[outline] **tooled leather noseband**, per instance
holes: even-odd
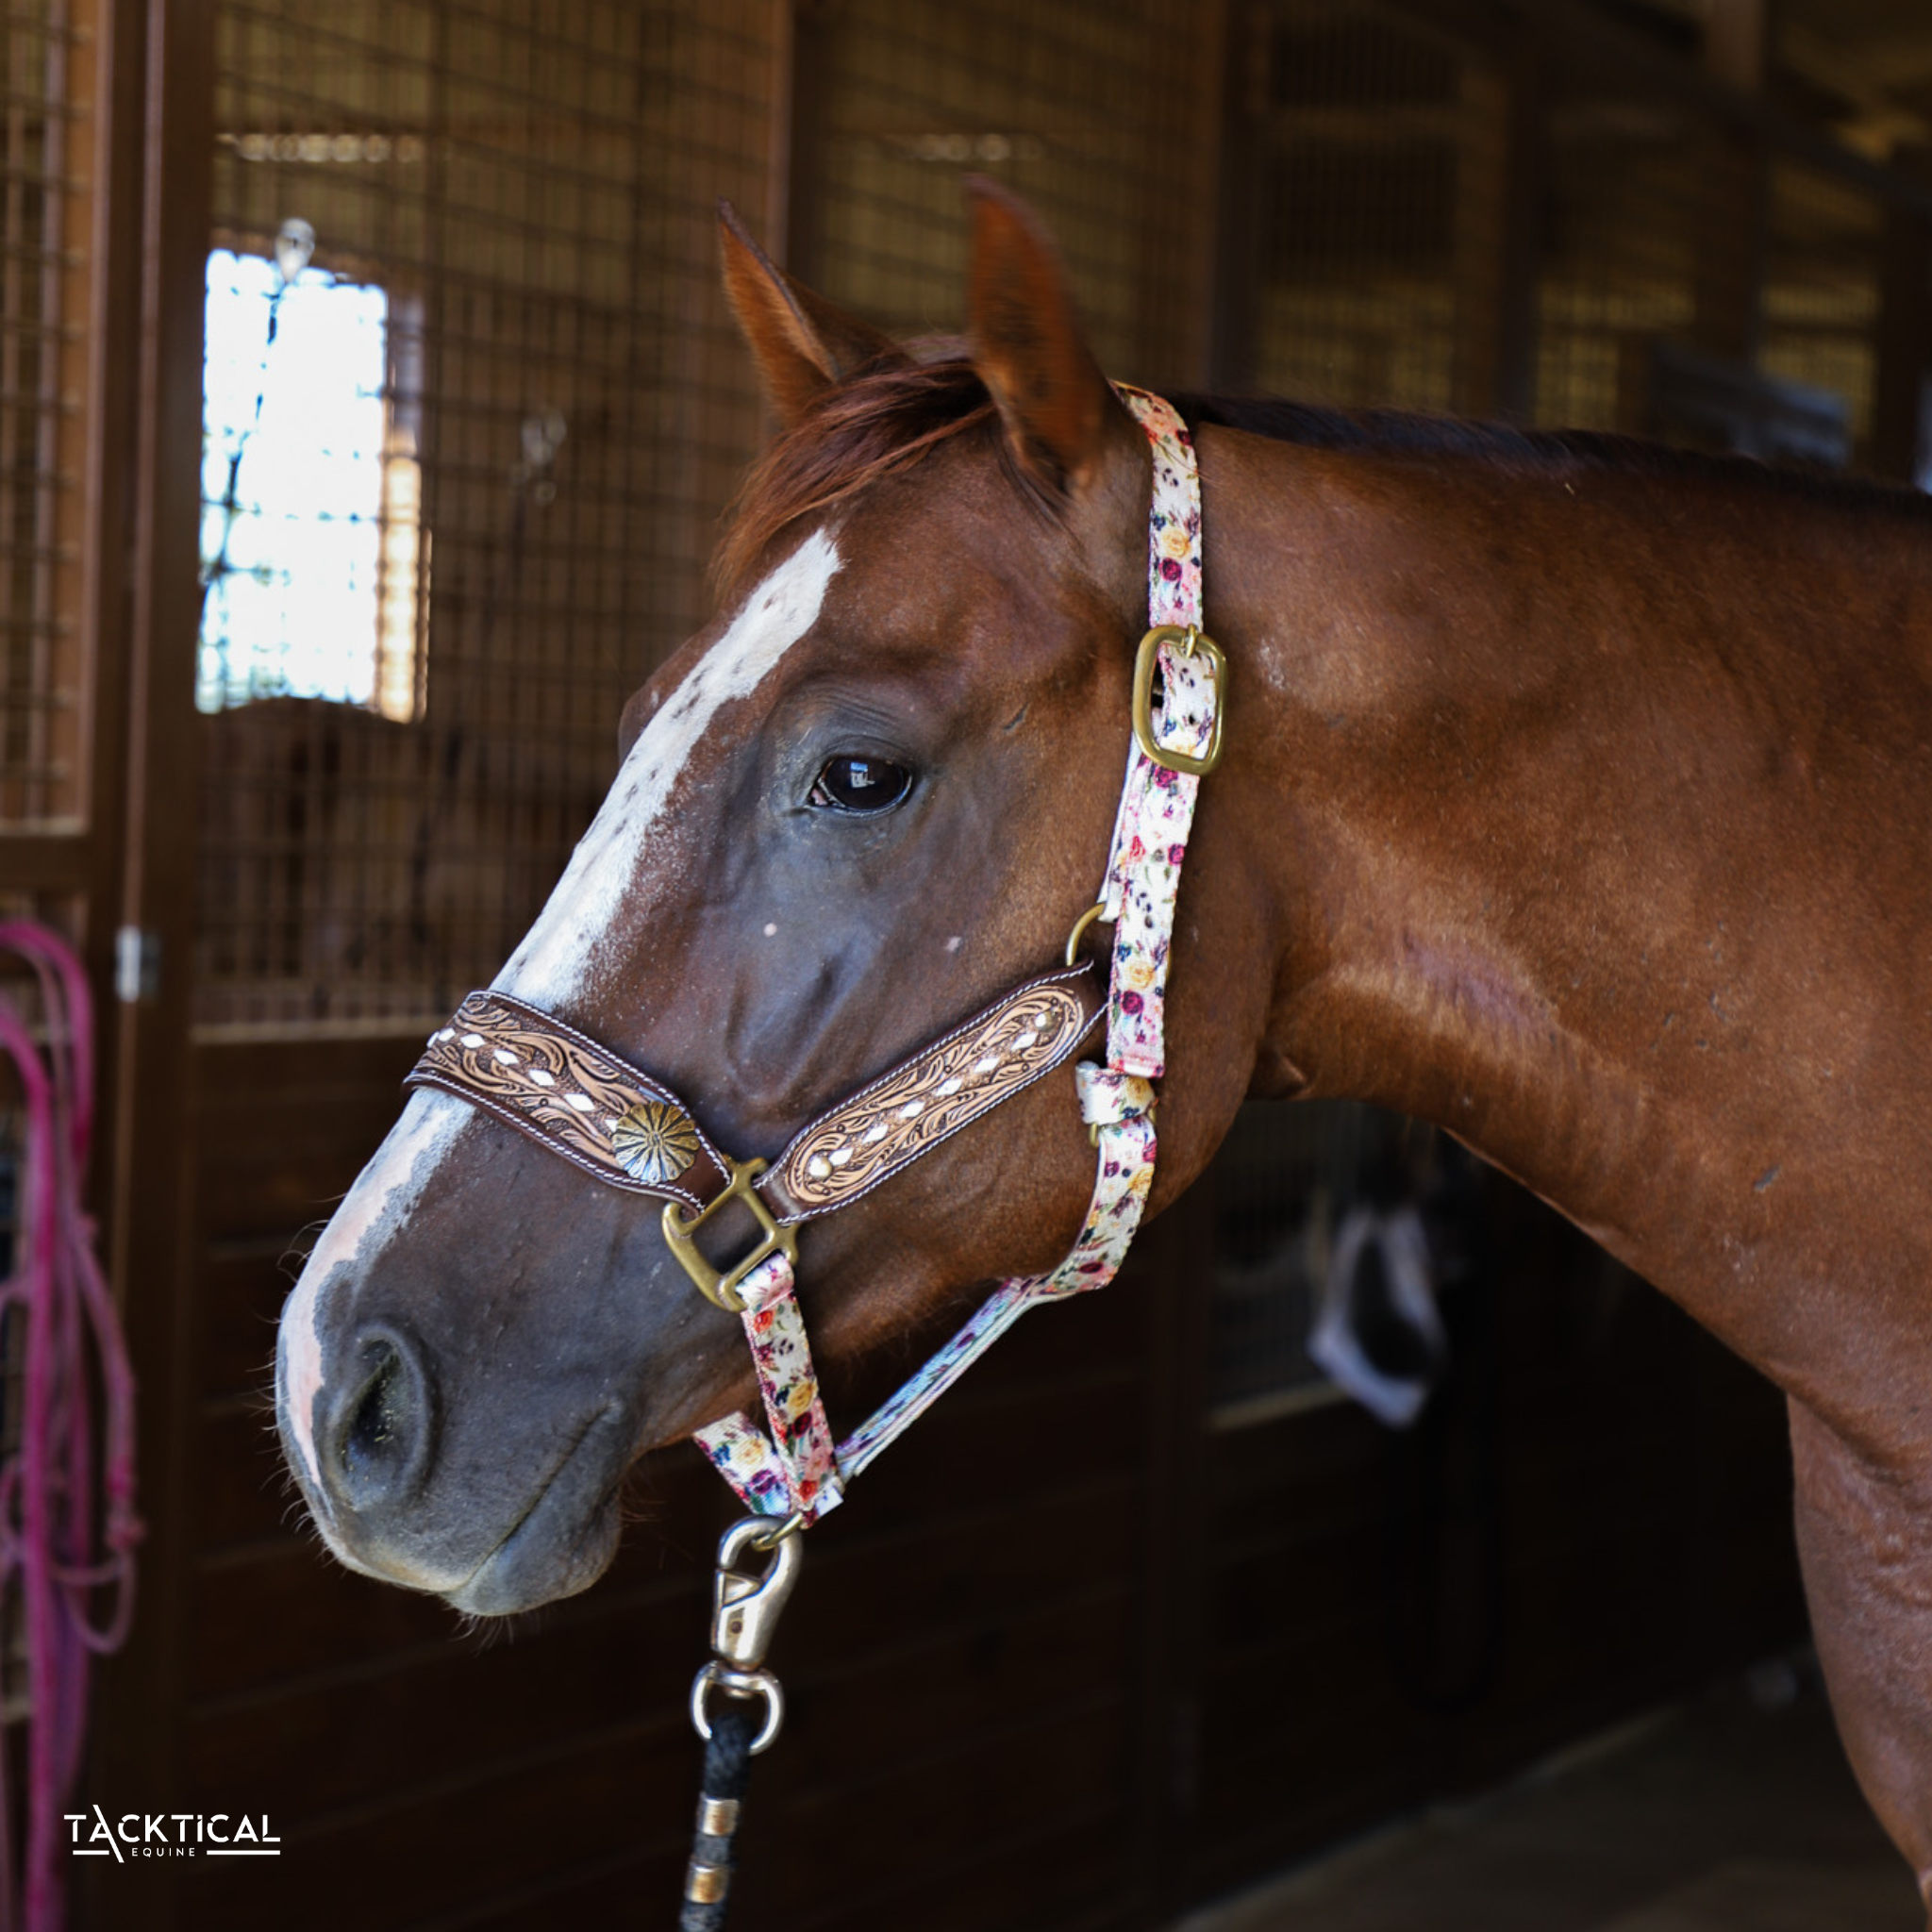
[[[663,1198],[666,1241],[702,1292],[743,1318],[769,1429],[741,1412],[698,1431],[697,1441],[755,1513],[803,1527],[838,1504],[844,1486],[1029,1306],[1107,1285],[1122,1262],[1148,1197],[1156,1152],[1153,1081],[1164,1072],[1163,1002],[1176,893],[1199,779],[1218,762],[1227,684],[1223,656],[1201,631],[1201,501],[1191,440],[1177,412],[1160,397],[1118,386],[1153,445],[1149,624],[1136,660],[1132,744],[1101,898],[1070,937],[1065,966],[1032,977],[809,1122],[773,1163],[735,1160],[713,1146],[682,1099],[594,1041],[502,991],[473,991],[431,1041],[408,1081],[459,1095],[612,1188]],[[1075,1067],[1080,1102],[1100,1154],[1093,1199],[1074,1251],[1049,1274],[1005,1281],[967,1325],[868,1422],[835,1444],[819,1395],[794,1282],[798,1228],[858,1199],[1072,1058],[1104,1011],[1091,962],[1075,963],[1080,934],[1094,917],[1114,925],[1105,1063]],[[760,1241],[729,1270],[715,1270],[695,1246],[695,1230],[735,1200],[758,1220]]]

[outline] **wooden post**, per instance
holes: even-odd
[[[1466,414],[1526,420],[1535,409],[1536,236],[1540,185],[1544,177],[1541,101],[1542,57],[1535,19],[1525,16],[1503,47],[1469,57],[1463,70],[1454,243],[1455,304],[1454,408]]]
[[[826,118],[836,22],[827,0],[793,0],[788,50],[790,72],[779,80],[788,89],[787,144],[783,164],[786,180],[783,232],[773,233],[783,267],[799,279],[816,287],[823,270],[823,174],[827,134]]]
[[[191,979],[194,931],[198,723],[193,698],[199,612],[198,543],[204,283],[208,234],[214,73],[212,0],[150,0],[125,11],[145,25],[145,104],[123,138],[142,137],[138,445],[131,481],[134,551],[125,688],[114,694],[126,710],[125,853],[120,920],[158,940],[159,975],[153,994],[109,1010],[117,1049],[110,1185],[110,1274],[122,1305],[139,1388],[138,1460],[147,1537],[140,1548],[140,1604],[127,1648],[105,1668],[92,1773],[101,1792],[176,1792],[185,1689],[179,1665],[190,1567],[185,1518],[194,1434],[191,1351],[197,1301],[192,1263]],[[142,1891],[142,1924],[162,1932],[179,1923],[175,1873],[165,1861]]]
[[[1698,215],[1694,331],[1698,346],[1718,357],[1747,365],[1755,361],[1760,336],[1760,311],[1769,217],[1768,172],[1762,140],[1746,123],[1715,125],[1706,140],[1703,173],[1707,185]],[[1712,77],[1743,95],[1760,94],[1766,71],[1767,0],[1710,0],[1704,61]]]
[[[1928,402],[1932,396],[1932,221],[1922,208],[1898,201],[1887,208],[1880,275],[1880,306],[1870,441],[1865,463],[1875,475],[1915,484],[1932,462],[1932,447],[1928,447]],[[1896,151],[1892,162],[1899,171],[1917,180],[1932,179],[1932,150],[1915,149]]]
[[[1257,375],[1257,339],[1271,192],[1272,158],[1268,126],[1272,38],[1272,10],[1264,5],[1251,4],[1230,8],[1225,21],[1214,277],[1207,354],[1207,375],[1209,387],[1237,391],[1254,389]]]

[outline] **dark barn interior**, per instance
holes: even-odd
[[[107,1018],[96,1208],[141,1385],[142,1594],[129,1646],[102,1668],[78,1802],[270,1814],[283,1856],[252,1868],[88,1866],[73,1878],[81,1927],[460,1932],[672,1921],[697,1758],[685,1710],[727,1496],[690,1448],[649,1458],[619,1563],[597,1588],[497,1634],[331,1564],[291,1511],[264,1395],[276,1315],[308,1242],[391,1124],[425,1031],[492,974],[538,909],[613,774],[625,698],[708,613],[705,567],[725,503],[767,425],[718,287],[713,203],[724,194],[795,275],[895,333],[958,325],[969,171],[1013,186],[1056,232],[1106,369],[1131,381],[1608,429],[1917,483],[1932,466],[1932,16],[1909,0],[13,0],[0,24],[0,897],[81,945]],[[1205,1183],[1149,1232],[1114,1289],[1029,1322],[821,1530],[775,1653],[791,1715],[756,1783],[734,1924],[807,1928],[1159,1927],[1403,1822],[1457,1816],[1555,1757],[1800,1650],[1783,1398],[1541,1204],[1424,1128],[1357,1107],[1247,1108]],[[1416,1202],[1434,1252],[1450,1366],[1414,1427],[1388,1429],[1329,1382],[1306,1347],[1313,1300],[1350,1211]],[[345,435],[363,438],[332,502],[258,502],[236,487],[250,442]],[[1347,1918],[1306,1888],[1245,1926],[1557,1924],[1488,1906],[1479,1864],[1386,1921]],[[841,1414],[876,1399],[913,1365],[908,1353],[829,1384]],[[1902,1864],[1872,1924],[1916,1924]]]

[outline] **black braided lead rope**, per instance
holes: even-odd
[[[748,1775],[752,1745],[765,1721],[766,1709],[762,1700],[722,1694],[713,1700],[710,1717],[711,1735],[706,1744],[692,1854],[687,1870],[684,1898],[676,1932],[721,1932],[734,1867],[732,1852]]]

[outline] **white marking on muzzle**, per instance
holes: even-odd
[[[752,592],[727,629],[658,711],[632,747],[610,791],[538,919],[492,985],[537,1007],[554,1008],[578,995],[590,974],[594,951],[635,887],[645,847],[691,754],[722,705],[750,693],[817,621],[827,587],[842,561],[827,534],[816,530]]]
[[[338,1266],[365,1264],[408,1223],[425,1186],[459,1131],[478,1115],[457,1097],[435,1090],[418,1090],[411,1096],[395,1126],[357,1179],[321,1236],[282,1311],[277,1348],[278,1407],[301,1455],[318,1505],[327,1507],[312,1431],[313,1407],[325,1380],[318,1320],[319,1292]]]

